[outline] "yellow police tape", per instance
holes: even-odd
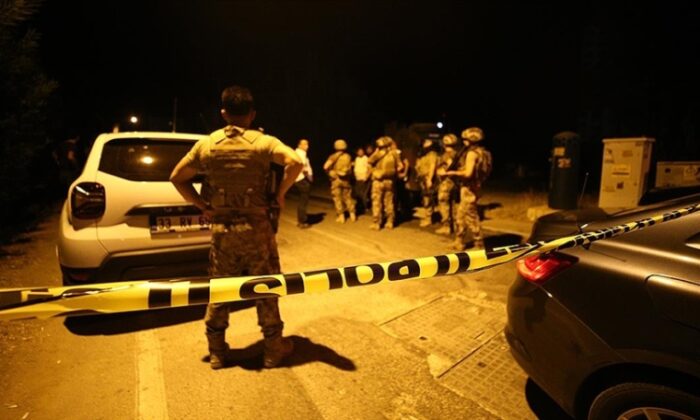
[[[477,250],[420,258],[310,271],[299,273],[241,277],[213,278],[188,278],[165,281],[136,281],[65,287],[4,289],[0,291],[0,320],[10,320],[99,313],[112,313],[220,302],[227,302],[317,292],[413,279],[421,279],[481,270],[521,258],[530,254],[550,252],[587,244],[679,218],[700,210],[700,202],[693,205],[666,213],[616,226],[533,244],[527,243],[496,248],[489,250]]]

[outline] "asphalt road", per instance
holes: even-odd
[[[526,400],[526,377],[511,359],[502,336],[506,293],[514,274],[514,265],[508,264],[478,273],[288,297],[279,300],[287,334],[293,337],[297,350],[284,367],[267,371],[261,368],[261,343],[254,310],[246,304],[232,314],[228,340],[240,360],[234,367],[211,371],[204,359],[207,353],[201,307],[113,315],[0,323],[0,418],[7,419],[258,419],[426,419],[535,418]],[[289,272],[447,253],[449,239],[417,227],[417,220],[402,224],[392,231],[371,231],[369,216],[361,216],[357,223],[337,224],[329,203],[314,200],[309,209],[315,224],[304,231],[295,227],[294,203],[291,199],[282,217],[278,240],[283,270]],[[58,215],[54,214],[17,242],[0,248],[0,287],[60,285],[60,274],[54,250]],[[488,240],[493,244],[518,241],[517,236],[492,233]]]

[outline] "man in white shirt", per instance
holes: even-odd
[[[313,173],[307,153],[309,146],[309,141],[306,139],[299,140],[297,148],[295,150],[297,154],[301,159],[303,163],[303,167],[302,171],[298,176],[294,185],[299,194],[299,201],[297,209],[297,227],[304,229],[310,227],[308,223],[307,209],[312,180],[313,182]]]
[[[358,148],[355,159],[353,163],[353,169],[355,181],[354,191],[356,200],[359,203],[363,213],[368,207],[368,193],[370,169],[368,158],[363,148]]]

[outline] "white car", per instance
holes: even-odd
[[[187,203],[169,181],[169,175],[176,164],[203,135],[193,134],[150,132],[100,134],[95,141],[82,173],[71,186],[61,213],[57,253],[63,276],[63,284],[70,285],[88,283],[205,275],[207,270],[210,235],[208,221],[197,208]]]

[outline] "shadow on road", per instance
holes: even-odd
[[[308,220],[307,218],[308,223],[312,225],[321,223],[324,219],[327,213],[325,212],[321,212],[323,213],[309,213],[308,216]]]
[[[321,362],[335,367],[341,370],[350,371],[355,371],[356,367],[353,361],[339,354],[332,349],[324,345],[315,343],[308,338],[294,335],[290,337],[294,343],[294,353],[282,362],[278,367],[287,367],[298,366],[314,362]],[[239,367],[248,370],[253,370],[257,371],[263,369],[263,362],[262,358],[263,348],[263,341],[261,340],[242,349],[231,349],[229,353],[229,359],[226,368]],[[202,358],[203,362],[209,363],[209,355]]]
[[[498,208],[502,208],[503,206],[501,203],[497,202],[491,202],[493,203],[477,204],[477,211],[480,219],[483,220],[490,219],[485,216],[485,212],[488,210],[496,209]]]
[[[525,391],[526,399],[533,413],[540,419],[572,419],[569,415],[531,379],[529,377],[526,382]]]
[[[180,324],[203,319],[206,311],[206,305],[193,306],[113,314],[90,315],[73,317],[68,317],[64,322],[65,327],[73,334],[86,336],[97,335],[114,335],[152,329]],[[256,306],[254,301],[231,302],[230,312],[233,312]]]

